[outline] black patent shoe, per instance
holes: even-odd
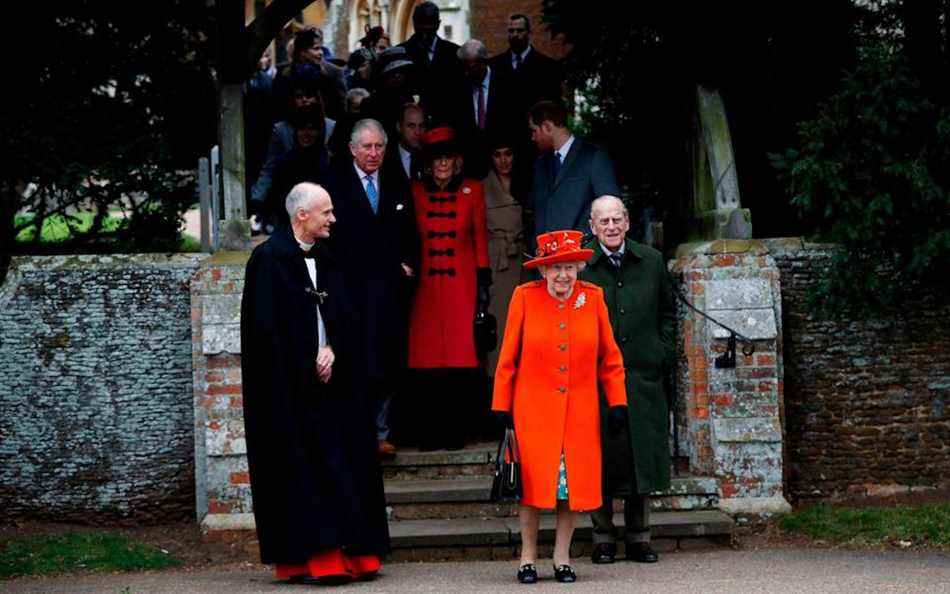
[[[658,561],[658,554],[650,547],[648,543],[642,542],[628,544],[626,548],[627,550],[626,559],[642,563],[654,563]]]
[[[594,546],[591,556],[591,561],[595,564],[610,564],[615,562],[616,546],[614,543],[600,543]]]
[[[538,575],[534,564],[524,564],[519,567],[517,574],[518,581],[523,584],[532,584],[538,582]]]
[[[572,583],[576,581],[577,577],[570,565],[564,564],[559,566],[554,567],[555,578],[557,582],[564,583]]]

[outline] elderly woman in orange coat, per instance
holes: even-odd
[[[537,581],[536,559],[539,510],[557,508],[554,572],[558,582],[573,582],[577,578],[570,565],[570,548],[577,512],[598,509],[602,501],[599,395],[602,391],[610,405],[609,422],[612,431],[622,429],[626,414],[625,378],[622,357],[614,339],[601,287],[577,279],[577,274],[593,251],[581,248],[582,233],[577,231],[556,231],[537,236],[537,257],[525,263],[526,268],[539,268],[543,279],[518,286],[512,295],[499,361],[496,369],[492,408],[509,426],[513,425],[518,443],[523,481],[523,496],[519,510],[522,539],[522,550],[518,578],[523,584]]]

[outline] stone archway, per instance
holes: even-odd
[[[392,12],[392,17],[390,26],[391,30],[391,40],[393,44],[401,43],[408,39],[413,34],[414,30],[411,17],[413,10],[420,3],[420,0],[407,0],[403,1],[395,0]]]

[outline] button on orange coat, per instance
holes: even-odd
[[[561,452],[565,455],[570,510],[577,511],[597,509],[602,503],[599,390],[603,391],[610,406],[626,405],[625,378],[622,357],[613,337],[602,289],[591,283],[577,281],[570,297],[564,303],[551,296],[543,280],[524,284],[516,288],[510,301],[508,318],[495,375],[492,410],[512,412],[521,461],[524,491],[523,504],[548,509],[555,507],[558,474]]]

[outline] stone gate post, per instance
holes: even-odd
[[[679,337],[684,355],[679,362],[680,394],[685,400],[685,426],[689,447],[691,473],[717,477],[720,490],[720,508],[731,514],[758,514],[786,512],[790,509],[783,492],[783,435],[781,298],[778,268],[762,243],[754,240],[716,240],[711,242],[681,246],[677,259],[671,263],[671,271],[682,293],[693,305],[741,334],[754,340],[755,353],[745,356],[739,343],[735,368],[717,369],[714,362],[725,349],[729,332],[683,306],[679,308]]]

